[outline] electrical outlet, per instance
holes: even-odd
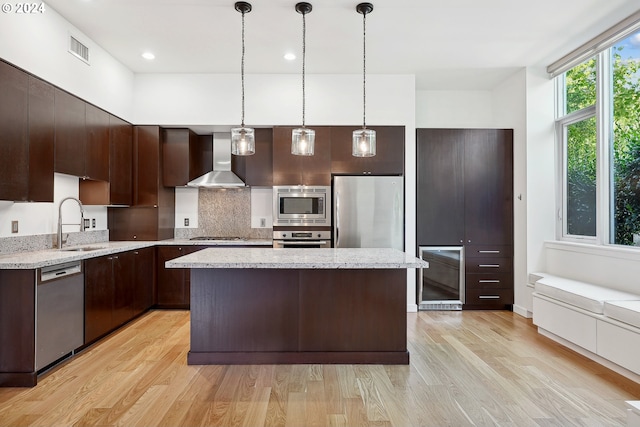
[[[260,227],[264,228],[265,226],[266,228],[266,218],[260,218]]]
[[[91,226],[92,228],[96,228],[96,219],[94,218],[90,221],[92,222]]]
[[[83,225],[83,230],[89,229],[90,227],[90,219],[88,218],[84,218]]]
[[[184,226],[189,226],[189,218],[184,218]]]
[[[18,221],[11,221],[11,233],[18,233]]]

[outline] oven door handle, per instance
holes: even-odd
[[[274,243],[286,245],[290,244],[301,245],[311,245],[309,246],[316,245],[326,245],[328,241],[322,241],[324,240],[319,241],[315,240],[313,241],[309,241],[283,240],[274,240]]]

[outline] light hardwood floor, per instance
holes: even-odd
[[[607,426],[624,425],[626,421],[624,401],[640,399],[640,386],[573,352],[539,335],[530,321],[510,312],[424,312],[408,314],[408,342],[412,362],[408,366],[338,365],[186,366],[186,356],[189,346],[189,313],[185,311],[152,311],[43,376],[36,387],[30,389],[0,388],[0,426],[142,425],[147,426],[516,426]]]

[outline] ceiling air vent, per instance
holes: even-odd
[[[72,36],[70,36],[69,47],[69,52],[84,62],[89,64],[89,48]]]

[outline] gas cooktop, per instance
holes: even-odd
[[[244,241],[248,240],[246,238],[236,237],[229,237],[209,236],[199,236],[197,237],[193,237],[189,239],[192,240],[198,240],[217,241]]]

